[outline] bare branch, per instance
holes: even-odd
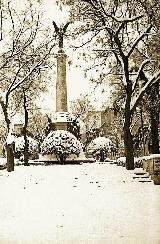
[[[138,44],[143,38],[146,34],[150,32],[150,31],[153,26],[151,25],[148,27],[147,28],[135,41],[127,55],[129,57],[131,55],[135,48]]]
[[[111,42],[111,46],[114,50],[112,39],[112,37],[117,45],[119,52],[120,55],[122,59],[126,57],[125,56],[122,49],[120,40],[119,40],[118,36],[114,33],[113,29],[107,26],[106,25],[104,17],[102,20],[103,26],[104,24],[105,29],[108,33],[110,37]],[[117,52],[116,54],[116,51],[113,51],[114,54],[118,62],[121,63],[120,57],[119,59]]]
[[[99,0],[100,4],[100,6],[104,14],[107,15],[107,14],[105,10],[101,0]]]
[[[11,89],[12,91],[12,88],[19,74],[22,69],[27,63],[28,62],[30,61],[28,59],[17,71],[13,80],[10,85],[8,90],[7,93],[9,96]]]
[[[14,36],[15,34],[15,26],[12,14],[9,3],[8,4],[8,9],[10,17],[12,22],[13,32],[12,45],[12,49],[9,50],[8,53],[9,54],[5,61],[0,68],[1,69],[2,69],[9,63],[10,59],[17,55],[18,55],[26,49],[34,40],[36,36],[38,30],[39,16],[39,14],[37,18],[36,25],[36,27],[34,31],[32,28],[27,28],[25,31],[29,30],[27,29],[31,30],[30,36],[28,38],[24,43],[23,48],[16,50],[16,46],[19,40],[21,35],[24,34],[24,31],[22,32],[25,22],[26,18],[26,13],[23,19],[23,26],[21,22],[21,26],[19,30],[20,31],[16,31],[16,36]]]
[[[142,15],[137,15],[139,16],[134,16],[130,18],[125,18],[119,19],[115,17],[111,16],[110,17],[114,18],[115,21],[121,23],[130,23],[135,21],[138,20],[144,16]]]
[[[148,81],[140,91],[139,95],[136,97],[132,103],[131,108],[131,113],[134,113],[135,110],[140,101],[145,93],[148,89],[149,88],[154,84],[160,80],[160,71],[158,71],[158,72],[154,74],[152,78],[149,80]]]
[[[127,22],[125,22],[121,23],[121,24],[117,30],[116,33],[117,37],[120,32],[124,27],[126,23]]]
[[[135,21],[143,17],[143,15],[134,16],[129,18],[118,18],[112,15],[113,14],[108,14],[105,10],[104,8],[101,0],[97,1],[98,0],[90,0],[92,1],[88,0],[89,1],[85,0],[85,2],[86,2],[92,6],[95,10],[99,11],[100,14],[106,17],[111,18],[115,21],[119,23],[130,23]]]
[[[42,59],[34,65],[34,66],[29,72],[23,79],[13,86],[12,87],[10,90],[10,94],[12,92],[27,80],[28,78],[36,69],[44,60],[50,53],[50,52],[52,49],[54,45],[50,48],[50,49],[48,53],[44,55]]]
[[[80,48],[86,45],[86,44],[91,42],[94,38],[95,37],[99,34],[100,31],[97,31],[89,40],[83,43],[79,46],[73,46],[73,45],[70,47],[76,48]]]
[[[12,12],[10,8],[10,4],[8,1],[8,9],[12,24],[13,32],[13,37],[12,50],[12,54],[13,54],[15,46],[15,25],[14,20],[12,14]]]
[[[22,33],[23,28],[24,30],[24,26],[26,19],[26,13],[22,21],[20,21],[21,26],[18,32],[17,33],[17,34],[15,38],[16,40],[17,38],[17,41]]]
[[[9,14],[11,19],[13,31],[15,32],[15,26],[13,18],[11,9],[10,8],[10,3],[8,1],[8,6]]]
[[[30,45],[31,45],[35,38],[38,30],[39,16],[39,14],[36,22],[36,27],[34,31],[32,28],[29,28],[25,30],[26,32],[28,29],[31,30],[30,36],[28,38],[25,42],[23,48],[16,53],[17,54],[18,54],[23,51]],[[18,41],[18,38],[17,39]]]
[[[2,29],[3,21],[2,22],[3,18],[2,5],[2,4],[1,0],[0,1],[0,42],[3,38],[3,33]]]
[[[140,73],[143,69],[145,66],[146,65],[151,61],[148,59],[146,60],[144,60],[139,68],[139,69],[136,76],[133,86],[132,91],[134,92],[135,89],[140,75]]]
[[[7,109],[8,103],[5,103],[2,99],[2,97],[0,97],[0,104],[2,108],[6,123],[7,123],[7,129],[9,132],[9,127],[11,122],[10,121],[8,117],[8,113]]]

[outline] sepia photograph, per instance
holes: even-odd
[[[0,0],[0,244],[160,244],[160,2],[155,0]]]

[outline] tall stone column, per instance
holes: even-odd
[[[62,49],[59,49],[57,56],[57,72],[56,91],[56,119],[57,121],[55,125],[56,126],[56,130],[67,130],[67,108],[67,93],[66,74],[66,60],[67,56]]]
[[[67,92],[66,75],[66,57],[67,57],[63,50],[59,50],[57,56],[57,73],[56,90],[56,112],[67,112]]]

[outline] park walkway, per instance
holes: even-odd
[[[91,164],[73,165],[33,166],[28,167],[20,166],[16,166],[14,172],[8,173],[4,170],[0,172],[0,244],[115,244],[138,244],[160,244],[160,186],[156,186],[152,182],[140,183],[137,179],[133,179],[134,173],[120,166],[112,165],[106,162],[105,164],[96,162]]]

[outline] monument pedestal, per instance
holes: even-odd
[[[67,130],[67,124],[71,122],[71,120],[70,116],[68,112],[56,112],[54,116],[55,130]]]
[[[55,125],[55,130],[67,130],[67,123],[65,122],[57,122]]]

